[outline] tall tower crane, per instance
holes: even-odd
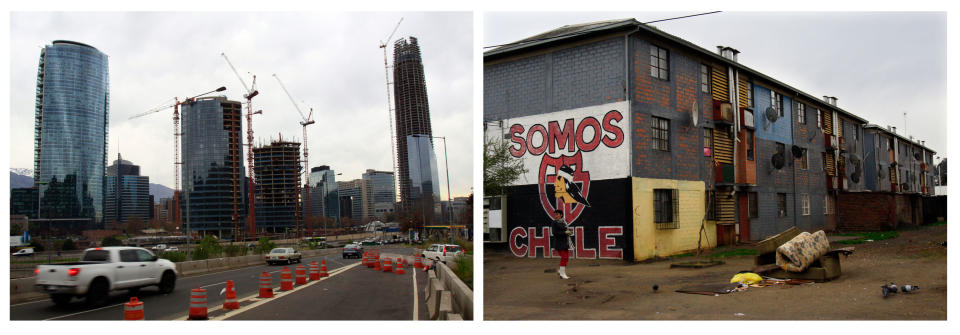
[[[262,114],[262,110],[252,111],[252,99],[260,93],[256,88],[256,76],[253,74],[252,86],[248,87],[243,79],[237,71],[225,53],[220,53],[240,81],[246,92],[242,96],[248,101],[246,102],[247,112],[246,117],[248,125],[247,130],[247,139],[248,153],[247,157],[248,165],[248,188],[249,194],[248,218],[248,233],[251,237],[256,235],[256,224],[254,194],[254,181],[253,150],[253,137],[252,116],[256,114]]]
[[[183,101],[179,101],[177,97],[173,97],[174,103],[170,104],[165,104],[129,118],[133,119],[141,117],[165,110],[172,107],[173,111],[174,137],[174,168],[175,172],[174,187],[174,208],[176,215],[174,215],[174,223],[178,228],[181,224],[182,220],[180,214],[179,199],[181,195],[180,182],[180,166],[182,163],[179,158],[180,146],[180,137],[182,134],[180,130],[180,122],[179,105],[192,102],[196,98],[212,93],[225,91],[227,87],[219,87],[217,89],[188,98]],[[189,237],[189,226],[187,226],[188,235]]]
[[[394,129],[394,111],[390,88],[391,84],[389,76],[389,67],[387,55],[387,47],[390,41],[402,22],[403,18],[401,17],[393,30],[387,38],[383,41],[381,41],[379,47],[383,49],[384,59],[385,80],[386,84],[388,118],[390,129],[390,140],[392,159],[393,178],[394,186],[394,212],[396,212],[397,196],[398,187],[397,186],[399,176],[396,155],[397,155],[396,150],[397,141]]]
[[[311,107],[308,114],[305,117],[298,105],[278,76],[274,73],[273,75],[289,98],[302,119],[301,124],[303,131],[303,155],[305,182],[304,190],[305,212],[304,221],[307,228],[307,235],[311,237],[313,236],[312,229],[312,224],[310,221],[310,195],[309,190],[310,186],[309,177],[310,170],[308,158],[307,126],[316,123],[312,118],[313,111]]]

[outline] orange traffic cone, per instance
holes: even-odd
[[[188,320],[207,320],[207,301],[206,290],[199,287],[191,290],[190,302],[189,315]]]
[[[226,286],[225,299],[222,308],[227,310],[234,309],[239,309],[239,304],[237,300],[236,293],[234,286],[233,280],[228,280]]]
[[[401,258],[398,258],[397,261],[396,268],[394,272],[397,274],[405,274],[405,272],[403,268],[403,262]]]
[[[389,258],[384,258],[383,263],[383,272],[392,272],[393,270],[392,260]]]
[[[309,279],[312,280],[319,280],[320,278],[320,273],[319,268],[317,262],[313,261],[310,265],[309,274]]]
[[[140,321],[144,320],[144,310],[143,303],[139,301],[137,297],[131,297],[130,301],[124,304],[124,320],[133,320]]]
[[[413,267],[416,268],[421,268],[422,266],[422,261],[420,256],[418,255],[417,254],[414,258],[414,263]]]
[[[284,267],[281,272],[281,286],[280,291],[288,291],[293,289],[293,280],[291,271],[288,267]]]
[[[306,284],[307,280],[306,269],[304,265],[300,264],[296,267],[296,283],[297,285],[301,285]]]
[[[273,298],[272,280],[270,274],[267,272],[263,272],[260,277],[259,296],[261,298]]]
[[[376,258],[371,258],[371,262],[373,265],[372,269],[375,271],[380,271],[381,269],[381,264],[379,259],[377,258],[379,257],[374,257]]]
[[[328,277],[329,275],[327,271],[327,267],[326,264],[325,259],[322,259],[321,262],[319,277]]]

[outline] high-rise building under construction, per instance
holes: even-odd
[[[238,235],[237,228],[242,228],[246,210],[244,193],[245,175],[242,164],[243,158],[241,132],[241,103],[228,100],[224,97],[198,98],[181,105],[183,125],[181,145],[181,151],[183,155],[182,174],[182,199],[180,203],[184,229],[192,233],[205,234],[215,234],[221,237]]]
[[[418,40],[414,37],[397,40],[394,44],[394,86],[397,152],[398,156],[398,186],[400,190],[400,209],[404,212],[422,212],[423,221],[432,221],[434,216],[439,216],[439,186],[436,168],[436,158],[433,153],[432,132],[424,71]]]
[[[301,219],[300,185],[302,171],[300,151],[301,143],[285,141],[281,138],[266,145],[254,148],[255,200],[256,229],[260,232],[282,232],[287,228],[297,227]]]

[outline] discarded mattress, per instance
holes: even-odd
[[[785,271],[796,272],[801,272],[805,270],[819,258],[829,251],[829,242],[823,230],[811,234],[804,231],[776,249],[776,265]]]

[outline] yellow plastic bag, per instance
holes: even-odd
[[[758,274],[749,272],[739,273],[734,276],[730,281],[730,283],[741,283],[749,285],[756,284],[762,282],[763,278]]]

